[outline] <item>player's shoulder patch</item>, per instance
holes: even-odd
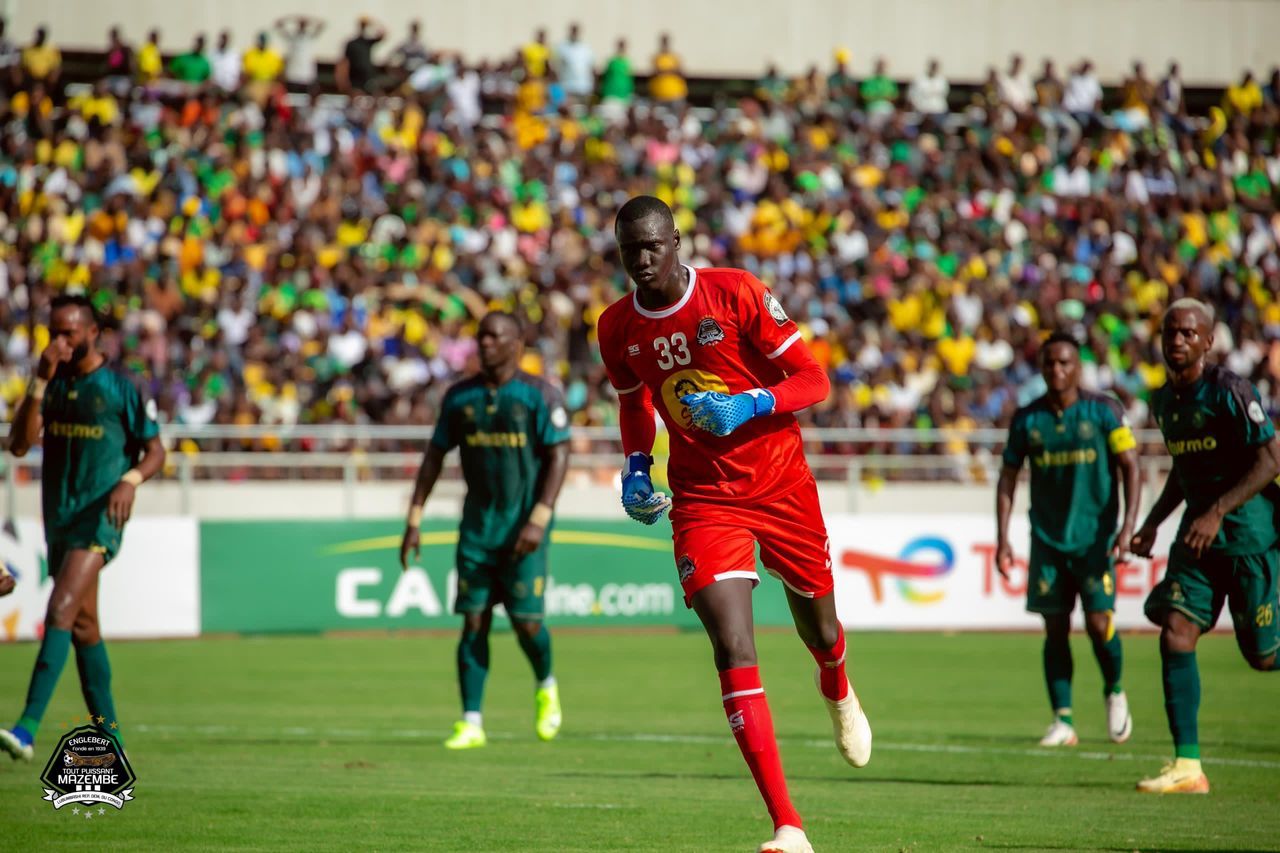
[[[1252,383],[1221,365],[1211,365],[1205,369],[1205,379],[1216,387],[1224,391],[1233,397],[1240,411],[1252,422],[1260,425],[1267,420],[1267,416],[1259,401],[1259,395]]]
[[[1081,391],[1082,399],[1089,400],[1097,406],[1108,411],[1122,424],[1127,425],[1125,410],[1123,405],[1118,398],[1111,394],[1092,391]]]
[[[766,290],[763,297],[764,305],[769,314],[779,326],[785,325],[789,320],[789,318],[779,301],[770,291]]]
[[[552,412],[552,421],[555,425],[555,413],[557,409],[564,410],[563,392],[557,386],[543,377],[521,371],[517,375],[522,383],[534,389],[540,396],[547,409]],[[567,425],[567,413],[564,417]]]

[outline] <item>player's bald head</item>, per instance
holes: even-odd
[[[619,209],[615,223],[615,232],[623,230],[627,225],[648,220],[652,217],[656,217],[662,228],[669,232],[673,232],[675,228],[674,218],[670,207],[663,201],[653,196],[643,195],[631,198]]]
[[[500,332],[520,337],[523,329],[520,321],[514,314],[503,311],[491,311],[482,318],[480,325],[480,329],[495,332]]]
[[[1191,317],[1203,333],[1213,329],[1214,319],[1214,311],[1210,306],[1193,298],[1185,297],[1176,300],[1169,305],[1162,318],[1162,327],[1166,327],[1176,318]]]

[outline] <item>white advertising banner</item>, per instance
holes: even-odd
[[[198,525],[194,518],[148,516],[128,522],[120,552],[101,575],[98,609],[103,636],[109,639],[198,636],[200,627],[200,599]],[[13,593],[0,599],[0,641],[28,640],[40,637],[53,582],[45,569],[46,548],[39,519],[19,519],[14,526],[0,530],[0,561],[19,579]]]
[[[996,571],[994,513],[919,515],[835,514],[828,517],[837,607],[842,622],[855,629],[1039,629],[1042,617],[1025,611],[1030,524],[1024,514],[1011,519],[1010,535],[1016,559],[1008,581]],[[1155,628],[1143,615],[1144,598],[1163,575],[1177,525],[1177,514],[1162,526],[1152,560],[1132,559],[1117,566],[1116,624],[1121,628]],[[1083,623],[1077,606],[1075,624]],[[1218,626],[1231,621],[1225,615]]]

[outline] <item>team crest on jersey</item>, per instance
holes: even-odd
[[[677,565],[679,575],[679,579],[682,583],[690,578],[696,570],[695,564],[687,554],[683,554],[678,560]]]
[[[777,299],[767,290],[764,295],[764,304],[768,312],[780,327],[789,321],[789,319],[783,308]]]
[[[1081,439],[1087,440],[1093,438],[1094,434],[1094,428],[1092,424],[1086,421],[1087,422],[1081,422],[1078,426],[1078,434]]]
[[[1029,430],[1029,441],[1034,447],[1043,444],[1043,437],[1039,429],[1033,428]]]
[[[1203,427],[1206,422],[1206,415],[1204,411],[1200,410],[1196,410],[1192,416],[1192,423],[1193,427],[1198,429]],[[1252,414],[1250,411],[1250,415],[1252,418]]]
[[[723,330],[714,318],[710,316],[705,316],[700,322],[696,334],[697,343],[704,346],[713,345],[723,340],[725,336]]]

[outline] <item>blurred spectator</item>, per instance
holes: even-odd
[[[533,40],[525,44],[521,49],[521,55],[525,73],[527,78],[540,79],[546,75],[550,56],[550,49],[547,44],[547,34],[545,29],[538,29],[535,33]]]
[[[1056,72],[1052,60],[1045,59],[1040,77],[1035,80],[1035,99],[1038,106],[1046,110],[1057,110],[1061,108],[1064,95],[1064,87]]]
[[[0,86],[7,90],[14,82],[14,75],[21,68],[22,60],[22,52],[7,34],[7,24],[4,18],[0,18]]]
[[[113,81],[126,82],[133,78],[134,66],[133,49],[123,38],[118,27],[113,27],[109,29],[107,50],[105,55],[104,70],[104,76]]]
[[[556,65],[559,79],[569,97],[581,100],[589,99],[594,93],[595,85],[594,71],[595,57],[591,47],[580,39],[580,24],[575,22],[570,25],[566,40],[556,48]]]
[[[908,100],[913,110],[924,116],[936,119],[948,111],[948,98],[950,87],[948,80],[941,74],[939,61],[931,58],[924,73],[913,80],[908,89]]]
[[[406,77],[410,76],[429,61],[429,54],[421,35],[420,21],[416,20],[410,21],[407,37],[393,51],[391,62]]]
[[[373,60],[373,50],[386,36],[385,29],[380,25],[375,25],[369,17],[361,17],[358,21],[357,33],[345,44],[343,56],[336,65],[335,76],[340,90],[346,92],[358,91],[371,93],[376,91],[380,82],[380,72]]]
[[[1063,97],[1063,107],[1069,113],[1083,126],[1091,123],[1095,113],[1101,108],[1102,94],[1102,87],[1093,72],[1093,64],[1085,59],[1071,75],[1067,83]]]
[[[771,64],[766,67],[764,76],[757,82],[755,90],[756,97],[763,101],[768,103],[785,101],[791,87],[789,81],[781,75],[776,65]]]
[[[28,79],[48,85],[56,84],[61,71],[62,59],[59,49],[48,40],[47,32],[45,26],[39,26],[35,32],[33,42],[22,51],[21,60],[22,71]]]
[[[827,78],[827,90],[832,102],[844,111],[852,110],[857,104],[857,83],[847,68],[851,59],[851,52],[847,49],[842,47],[836,49],[833,54],[833,67]]]
[[[1180,77],[1180,70],[1177,62],[1170,62],[1166,73],[1157,88],[1156,95],[1156,102],[1162,112],[1169,116],[1175,116],[1181,114],[1183,107],[1183,84]]]
[[[213,83],[224,92],[234,92],[239,89],[244,68],[245,60],[240,51],[231,46],[231,33],[227,30],[223,30],[219,35],[217,43],[211,57],[212,75]]]
[[[688,86],[683,74],[681,58],[671,49],[669,32],[660,34],[658,50],[652,60],[652,75],[649,82],[650,96],[659,103],[672,104],[684,103],[688,96]]]
[[[284,70],[284,61],[282,56],[270,46],[268,34],[264,31],[258,34],[255,46],[246,51],[243,58],[243,68],[246,79],[249,83],[265,84],[273,82],[280,78]]]
[[[1132,74],[1124,80],[1121,91],[1121,113],[1129,128],[1138,129],[1144,128],[1149,124],[1151,107],[1155,104],[1156,96],[1155,86],[1147,79],[1142,62],[1136,61],[1132,63]]]
[[[313,84],[316,78],[316,64],[314,56],[314,43],[325,28],[325,23],[322,19],[301,15],[279,18],[275,23],[274,28],[284,43],[285,47],[285,80],[290,86],[304,90]]]
[[[625,105],[630,103],[634,95],[634,80],[630,59],[627,54],[627,43],[625,39],[618,39],[613,56],[607,62],[601,77],[601,97],[604,101]]]
[[[878,58],[874,65],[872,75],[863,80],[859,88],[859,94],[863,103],[869,114],[882,113],[892,111],[899,96],[899,89],[897,83],[887,76],[887,61],[883,58]]]
[[[1022,56],[1015,54],[1011,58],[1007,72],[999,76],[998,83],[999,98],[1003,104],[1019,115],[1026,113],[1034,104],[1035,90],[1030,75],[1023,66]]]
[[[159,45],[160,33],[158,29],[151,29],[148,34],[147,40],[138,52],[137,69],[139,81],[145,84],[159,79],[163,72],[163,58]]]
[[[178,81],[193,84],[200,84],[208,81],[212,73],[212,67],[209,60],[205,55],[205,36],[201,34],[196,36],[192,47],[189,52],[176,56],[170,63],[170,74]]]
[[[1257,109],[1262,106],[1263,100],[1261,88],[1254,78],[1252,71],[1246,70],[1239,82],[1228,87],[1224,95],[1223,108],[1229,115],[1237,115],[1248,117]]]

